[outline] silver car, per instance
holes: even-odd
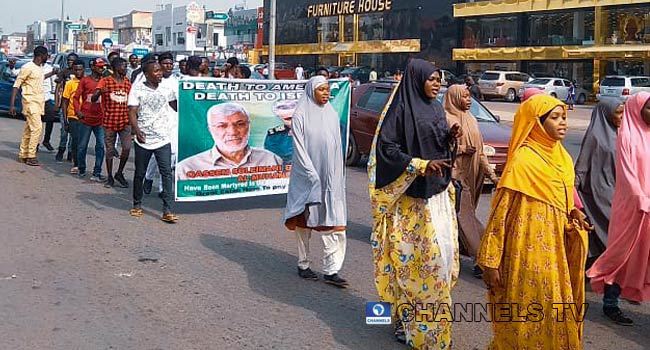
[[[534,88],[545,91],[543,92],[562,101],[566,101],[568,97],[571,82],[567,79],[552,77],[540,77],[524,84],[519,92],[519,98],[523,97],[524,90],[528,88]],[[585,103],[589,95],[585,89],[576,86],[575,88],[576,104],[580,105]]]
[[[631,96],[641,91],[650,92],[650,77],[644,76],[606,76],[600,84],[600,90],[596,97],[600,100],[603,97],[617,97],[626,100]]]

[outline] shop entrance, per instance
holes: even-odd
[[[342,67],[343,67],[347,66],[345,65],[356,66],[356,54],[352,53],[342,53],[344,54],[339,54],[339,60],[338,65]]]

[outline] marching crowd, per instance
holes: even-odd
[[[550,317],[554,304],[584,305],[587,280],[595,292],[603,294],[603,313],[622,326],[634,324],[617,306],[620,297],[637,302],[649,300],[650,212],[650,93],[638,93],[625,101],[603,100],[595,108],[576,165],[561,143],[567,132],[567,104],[548,95],[528,92],[515,115],[505,172],[499,179],[487,162],[476,120],[469,111],[471,90],[463,84],[450,87],[442,104],[436,100],[441,84],[440,71],[429,62],[412,58],[380,118],[368,163],[369,191],[374,221],[371,238],[375,281],[380,300],[391,303],[396,339],[415,349],[452,349],[452,326],[447,314],[408,318],[399,313],[397,305],[452,305],[452,291],[459,274],[459,235],[477,264],[474,272],[485,280],[489,305],[538,305],[549,316],[533,321],[492,318],[493,338],[489,349],[583,349],[583,310]],[[73,163],[71,174],[86,177],[86,151],[91,132],[95,137],[95,161],[91,179],[109,186],[130,186],[123,173],[133,141],[135,164],[132,216],[142,216],[142,196],[157,167],[162,179],[163,220],[172,223],[179,219],[172,211],[172,169],[177,119],[178,77],[173,74],[173,55],[166,53],[145,57],[140,66],[117,57],[92,61],[92,75],[84,76],[84,65],[70,53],[67,67],[57,74],[57,91],[61,91],[62,137],[56,159],[61,162],[66,148]],[[294,232],[298,248],[298,276],[314,281],[320,278],[310,267],[309,240],[314,232],[324,241],[323,268],[325,282],[343,288],[349,283],[338,274],[345,260],[347,215],[343,152],[338,114],[329,103],[328,71],[320,69],[308,82],[291,120],[293,154],[287,202],[283,218],[286,228]],[[48,56],[46,48],[37,47],[33,62],[22,67],[15,82],[12,105],[18,89],[22,88],[23,112],[27,120],[18,158],[27,165],[37,166],[36,153],[41,131],[41,116],[44,112],[43,81],[48,77],[41,68]],[[191,57],[180,65],[182,75],[248,78],[252,72],[233,59],[210,74],[206,59]],[[483,227],[475,214],[484,176],[497,185],[487,225]],[[101,175],[105,149],[107,177]],[[113,166],[113,158],[120,159],[116,170]],[[117,152],[116,141],[120,139],[121,152]]]

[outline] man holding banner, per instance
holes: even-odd
[[[207,121],[209,130],[214,140],[214,147],[208,150],[185,159],[178,164],[177,179],[182,180],[191,179],[188,175],[200,171],[204,173],[208,170],[207,178],[219,176],[219,172],[209,172],[213,170],[219,170],[265,166],[277,166],[282,165],[282,159],[273,153],[263,149],[249,146],[250,128],[250,117],[248,111],[240,104],[233,102],[229,102],[212,106],[207,113]]]

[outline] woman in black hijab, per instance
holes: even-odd
[[[370,181],[369,189],[373,208],[374,223],[371,241],[375,266],[375,282],[381,302],[391,302],[392,317],[396,324],[395,337],[417,350],[428,345],[428,349],[449,349],[451,344],[451,323],[439,319],[437,310],[429,310],[434,317],[409,317],[399,305],[452,305],[451,290],[458,277],[459,263],[457,227],[451,171],[455,151],[456,137],[460,136],[459,125],[448,126],[442,105],[436,99],[440,86],[440,73],[431,63],[418,59],[410,60],[400,85],[380,118],[368,165]]]

